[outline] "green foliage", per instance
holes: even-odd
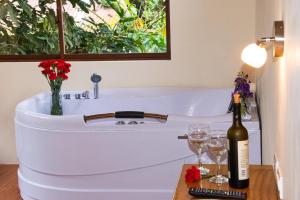
[[[40,54],[53,54],[58,53],[58,31],[56,23],[56,18],[54,10],[45,6],[45,4],[41,3],[39,5],[40,9],[45,11],[43,13],[35,8],[31,7],[26,1],[22,0],[6,0],[0,8],[1,9],[0,22],[0,43],[2,48],[0,48],[0,55],[17,55]]]
[[[88,53],[92,54],[115,53],[153,53],[166,52],[166,23],[165,0],[84,0],[62,0],[63,6],[68,3],[86,13],[81,23],[77,22],[69,13],[64,12],[64,25],[65,47],[67,53],[79,54]],[[29,4],[28,0],[0,0],[1,4],[0,11],[0,55],[26,55],[59,54],[59,36],[55,10],[54,9],[55,0],[38,0],[37,6],[33,6]],[[118,19],[113,23],[107,22],[94,12],[95,8],[100,5],[108,9],[113,9]],[[91,13],[98,17],[100,20],[91,17]]]

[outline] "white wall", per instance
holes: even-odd
[[[233,79],[239,70],[242,64],[239,58],[242,48],[254,39],[254,28],[255,0],[191,0],[187,1],[171,0],[171,17],[172,61],[140,61],[132,62],[128,61],[110,62],[72,62],[72,66],[70,79],[63,84],[63,88],[67,90],[74,89],[87,89],[91,88],[89,80],[91,73],[96,72],[100,73],[104,77],[100,87],[139,87],[162,86],[178,86],[182,87],[186,86],[216,88],[217,87],[231,87]],[[37,63],[0,63],[2,74],[0,81],[1,106],[0,107],[0,163],[16,163],[15,149],[14,126],[13,118],[14,116],[14,109],[17,103],[23,99],[31,96],[41,91],[48,90],[49,87],[37,68]]]
[[[262,125],[263,131],[263,163],[267,164],[271,164],[273,161],[273,159],[276,137],[278,130],[277,126],[278,118],[278,114],[279,108],[276,107],[279,105],[278,91],[277,88],[279,88],[279,70],[284,58],[276,59],[272,59],[272,50],[270,46],[268,48],[268,58],[267,62],[265,66],[259,70],[257,70],[257,75],[256,75],[258,84],[257,88],[260,99],[261,109],[261,115],[263,123]],[[282,20],[282,8],[280,0],[258,0],[256,4],[256,34],[257,38],[268,36],[272,36],[273,26],[273,21],[278,20]],[[275,114],[270,114],[271,111]]]
[[[275,20],[284,20],[285,24],[285,55],[282,59],[272,60],[272,56],[269,56],[268,62],[257,74],[259,93],[261,105],[263,133],[263,147],[270,147],[262,149],[264,152],[263,157],[264,163],[272,163],[274,153],[278,156],[283,177],[284,185],[284,199],[289,200],[293,200],[300,199],[300,193],[299,189],[300,181],[300,118],[300,106],[299,102],[300,94],[300,81],[299,77],[300,73],[300,11],[300,4],[299,0],[257,0],[256,29],[257,36],[268,35],[272,30],[272,22]]]

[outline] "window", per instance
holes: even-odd
[[[25,0],[1,0],[0,13],[0,61],[28,61],[39,60],[49,58],[62,58],[70,60],[116,60],[159,59],[170,59],[169,0]]]

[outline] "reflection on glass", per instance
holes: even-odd
[[[215,176],[209,179],[209,181],[215,183],[220,184],[229,182],[228,181],[228,179],[224,176],[221,174],[220,163],[227,158],[227,141],[226,132],[224,131],[214,130],[210,130],[210,137],[209,141],[207,145],[208,151],[208,155],[217,165],[217,172]]]
[[[1,46],[0,51],[0,55],[35,55],[54,54],[58,54],[59,50],[58,39],[58,28],[56,22],[56,2],[49,3],[45,3],[49,1],[27,0],[29,1],[10,1],[1,1],[0,24],[0,42]]]
[[[193,151],[197,156],[199,165],[199,170],[200,170],[202,175],[208,174],[209,173],[209,169],[205,168],[202,164],[201,155],[202,157],[203,150],[206,146],[209,139],[208,134],[207,135],[209,126],[205,124],[193,124],[189,126],[188,131],[188,141],[190,146]]]
[[[123,0],[101,0],[97,1],[85,0],[80,4],[74,5],[67,1],[63,4],[64,12],[64,31],[66,51],[69,54],[103,54],[138,53],[164,53],[167,51],[166,30],[166,13],[165,0],[131,0],[127,1]]]

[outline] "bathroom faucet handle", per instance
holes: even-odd
[[[102,77],[96,73],[93,73],[91,77],[91,81],[94,83],[99,83],[102,79]]]
[[[69,100],[71,99],[71,95],[69,94],[63,94],[64,99]]]
[[[85,91],[82,93],[82,97],[86,99],[89,99],[89,91]]]
[[[81,94],[75,94],[75,99],[81,99]]]

